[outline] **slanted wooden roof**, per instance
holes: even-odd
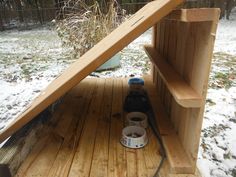
[[[91,49],[86,53],[78,60],[74,63],[56,79],[43,91],[39,97],[35,99],[31,105],[15,120],[0,133],[0,143],[4,140],[26,124],[51,104],[66,93],[97,68],[139,36],[144,32],[155,24],[168,14],[177,6],[183,2],[183,0],[157,0],[149,3],[132,16],[109,35]]]

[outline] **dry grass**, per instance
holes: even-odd
[[[57,20],[57,31],[59,36],[62,40],[65,45],[68,46],[73,47],[74,51],[74,57],[82,56],[86,52],[95,45],[102,39],[114,30],[120,23],[124,21],[125,15],[124,10],[121,10],[115,0],[111,1],[108,5],[105,0],[106,6],[105,10],[100,7],[102,6],[97,2],[99,1],[94,1],[92,5],[88,5],[82,0],[77,0],[73,1],[71,0],[66,3],[62,10],[60,15],[63,16],[63,20]]]

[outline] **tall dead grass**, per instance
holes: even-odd
[[[86,4],[84,0],[68,0],[65,4],[61,11],[60,15],[64,16],[62,20],[57,20],[57,31],[59,36],[62,40],[64,45],[68,46],[73,47],[74,51],[73,55],[76,57],[81,56],[106,36],[110,33],[120,24],[124,21],[125,17],[125,11],[121,10],[116,0],[113,0],[108,3],[105,0],[106,5],[106,9],[99,4],[99,2],[94,0],[91,5]]]

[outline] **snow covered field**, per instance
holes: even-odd
[[[218,27],[211,73],[210,76],[210,87],[208,91],[204,117],[198,163],[199,168],[204,177],[236,177],[236,31],[236,13],[234,13],[229,21],[225,20],[221,20]]]
[[[67,55],[69,51],[62,48],[60,41],[57,36],[56,32],[43,28],[30,31],[8,31],[0,33],[0,130],[20,114],[29,103],[64,69],[72,62]]]
[[[28,31],[8,31],[0,33],[0,131],[23,111],[26,106],[56,77],[73,61],[69,56],[70,50],[62,48],[60,40],[54,31],[46,28],[41,28]],[[236,81],[236,13],[234,13],[229,21],[224,20],[220,21],[217,34],[212,68],[205,112],[200,149],[199,153],[198,166],[204,177],[236,177]],[[92,74],[98,77],[117,77],[134,75],[139,76],[147,72],[150,65],[144,52],[140,49],[140,45],[146,43],[150,43],[151,37],[151,32],[149,30],[124,49],[122,53],[121,67],[113,71],[97,72]]]

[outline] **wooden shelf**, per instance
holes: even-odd
[[[149,57],[152,62],[157,68],[159,73],[166,85],[172,95],[175,99],[177,103],[184,107],[188,108],[195,107],[200,107],[202,104],[202,97],[190,86],[184,81],[181,77],[166,61],[166,60],[161,57],[157,51],[153,47],[149,45],[144,45],[144,49],[146,53]]]
[[[197,22],[212,21],[216,21],[219,19],[219,15],[220,9],[216,8],[195,8],[191,9],[183,9],[172,11],[167,17],[166,15],[166,19],[173,20],[175,20],[185,22]]]
[[[167,158],[171,169],[170,169],[172,173],[178,173],[176,174],[187,173],[194,173],[194,169],[195,169],[191,163],[180,141],[178,136],[175,131],[170,120],[167,115],[164,108],[160,102],[159,97],[156,91],[156,87],[155,86],[150,79],[145,78],[145,87],[149,96],[150,101],[154,112],[157,123],[157,126],[160,132],[164,147],[165,147]]]

